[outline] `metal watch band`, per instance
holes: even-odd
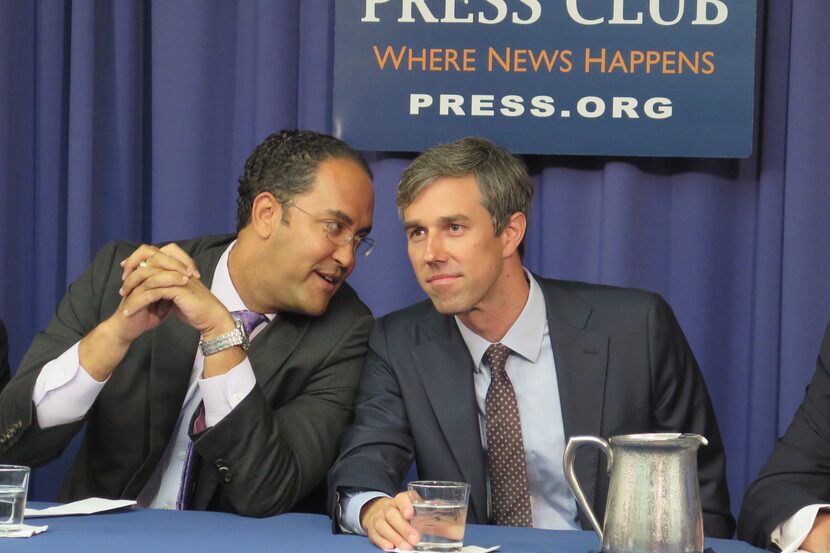
[[[235,319],[235,328],[231,331],[225,334],[209,340],[201,339],[199,343],[202,353],[206,357],[235,346],[241,346],[246,352],[249,347],[249,340],[242,321],[239,319]]]

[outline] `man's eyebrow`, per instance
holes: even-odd
[[[354,226],[354,221],[349,215],[344,212],[340,210],[334,209],[329,209],[325,211],[325,215],[336,219],[346,224],[350,227]],[[360,235],[367,235],[371,232],[372,226],[370,226],[359,229],[354,233]]]
[[[463,214],[453,214],[451,215],[443,216],[438,219],[439,223],[444,224],[448,224],[460,222],[469,222],[470,218]]]
[[[324,212],[326,216],[332,217],[351,226],[355,223],[349,215],[344,212],[340,210],[334,209],[329,209]]]
[[[442,225],[464,222],[469,222],[470,218],[468,216],[458,213],[460,214],[454,214],[443,216],[438,218],[438,223]],[[411,220],[409,221],[404,221],[404,229],[409,230],[413,228],[427,226],[419,220]]]

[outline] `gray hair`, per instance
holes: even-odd
[[[399,214],[403,219],[403,212],[424,189],[440,178],[459,178],[472,174],[476,177],[482,204],[491,217],[495,234],[499,235],[505,229],[513,213],[520,212],[529,220],[534,190],[534,183],[522,161],[505,149],[486,139],[475,137],[466,137],[451,143],[438,145],[427,150],[414,159],[402,175],[397,190],[396,203]],[[520,253],[524,250],[522,242]]]

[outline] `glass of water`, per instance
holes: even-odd
[[[408,492],[414,508],[414,516],[410,524],[420,533],[421,541],[413,547],[415,551],[428,552],[459,552],[463,546],[463,542],[469,497],[470,485],[462,482],[438,481],[415,481],[408,484]]]
[[[0,465],[0,534],[17,531],[22,525],[26,503],[29,477],[30,471],[29,467],[10,465]]]

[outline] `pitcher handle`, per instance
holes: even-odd
[[[577,450],[586,445],[592,445],[597,447],[605,454],[607,461],[607,472],[610,474],[613,464],[613,453],[608,442],[601,438],[590,436],[574,436],[569,439],[563,455],[563,460],[564,470],[566,478],[579,506],[583,509],[598,536],[601,544],[603,540],[603,532],[579,484],[574,471],[574,462]]]

